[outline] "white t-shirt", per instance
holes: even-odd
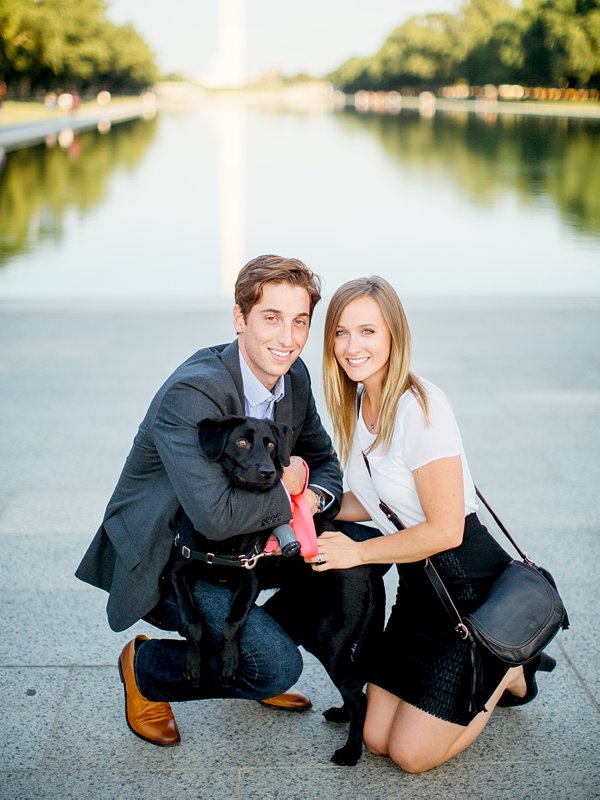
[[[477,510],[476,495],[456,420],[444,392],[430,382],[422,380],[429,402],[429,426],[417,399],[410,390],[401,395],[397,410],[393,436],[389,450],[380,445],[367,455],[371,472],[370,477],[362,455],[376,438],[367,428],[359,412],[346,472],[348,486],[383,533],[391,533],[397,530],[378,506],[382,499],[397,515],[407,528],[426,521],[418,498],[412,471],[426,464],[441,458],[459,455],[461,459],[464,486],[465,516]]]

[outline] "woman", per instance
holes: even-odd
[[[398,564],[399,583],[397,600],[370,669],[364,740],[371,753],[389,756],[407,772],[422,772],[440,764],[462,751],[480,734],[496,705],[520,705],[537,695],[536,670],[552,670],[555,661],[545,654],[526,666],[509,669],[491,656],[483,655],[483,681],[473,711],[472,674],[468,645],[459,639],[424,570],[423,560],[430,556],[460,611],[465,613],[480,604],[494,578],[510,558],[477,519],[476,495],[455,419],[443,391],[410,372],[411,338],[403,308],[392,286],[378,276],[350,281],[338,289],[329,305],[326,318],[323,361],[325,392],[350,490],[344,494],[338,520],[345,523],[372,520],[385,535],[358,542],[341,533],[325,533],[319,539],[319,554],[311,561],[314,571],[349,568],[362,564]],[[399,532],[380,508],[381,501],[388,505],[407,529]]]

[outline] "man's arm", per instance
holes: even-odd
[[[208,538],[220,540],[236,535],[264,529],[291,520],[289,500],[283,487],[279,485],[264,493],[255,493],[233,486],[220,464],[207,459],[200,448],[197,425],[203,418],[220,416],[225,413],[214,400],[189,383],[181,382],[173,385],[166,393],[158,410],[153,426],[153,436],[156,447],[178,499],[195,528]]]

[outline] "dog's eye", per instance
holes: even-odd
[[[266,443],[266,446],[267,450],[273,450],[275,447],[275,443],[270,441]]]
[[[236,443],[239,447],[244,448],[245,448],[249,447],[249,443],[247,439],[243,438],[239,438]]]

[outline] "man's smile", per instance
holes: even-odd
[[[272,348],[268,348],[269,352],[278,360],[283,361],[287,360],[292,354],[295,351],[291,350],[280,350]]]

